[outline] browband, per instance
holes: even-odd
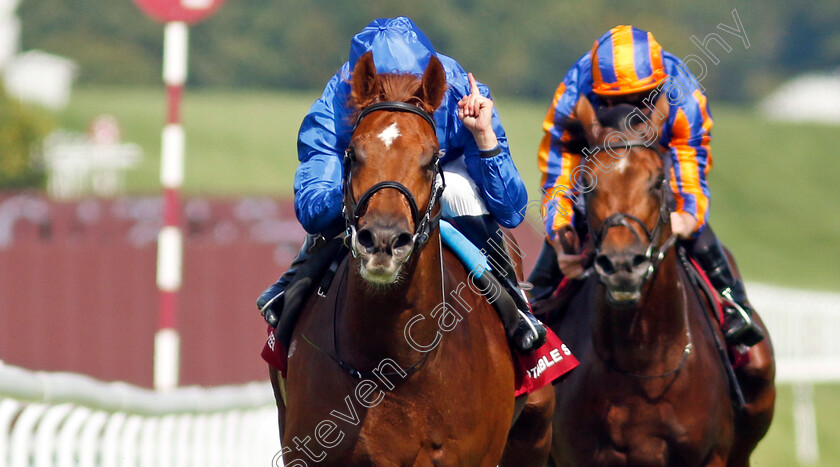
[[[432,117],[429,113],[417,106],[403,102],[393,101],[387,101],[375,103],[365,108],[359,113],[354,126],[354,131],[364,117],[373,112],[383,110],[405,112],[412,113],[422,117],[430,125],[435,132],[436,128],[436,125]]]

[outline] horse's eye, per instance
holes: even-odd
[[[429,163],[427,164],[426,169],[430,171],[434,171],[439,160],[439,157],[435,154],[431,159]]]
[[[658,191],[664,188],[665,184],[665,178],[664,174],[659,174],[655,181],[653,185],[653,189],[654,191]]]

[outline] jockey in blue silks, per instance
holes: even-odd
[[[350,142],[353,132],[351,85],[351,74],[358,59],[367,52],[372,51],[377,72],[422,74],[433,54],[444,66],[448,86],[442,102],[434,115],[446,185],[441,201],[444,218],[448,219],[479,248],[492,255],[498,249],[489,247],[489,241],[501,242],[499,225],[512,228],[521,223],[527,199],[526,188],[511,157],[505,132],[486,86],[478,82],[453,59],[437,52],[425,35],[408,17],[374,20],[351,40],[349,59],[329,81],[322,95],[311,107],[300,128],[298,140],[299,163],[294,182],[296,216],[308,234],[302,249],[287,271],[259,297],[257,304],[270,325],[275,326],[283,305],[283,294],[301,263],[308,259],[319,237],[333,238],[345,229],[342,208],[343,155]],[[527,302],[521,300],[519,325],[511,337],[513,347],[520,352],[528,352],[540,346],[545,340],[545,328],[529,313]],[[522,297],[511,266],[507,271],[499,271],[501,284],[508,286],[517,298]],[[510,260],[499,259],[491,263],[510,266]]]

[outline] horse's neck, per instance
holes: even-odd
[[[413,264],[406,265],[405,277],[401,278],[398,284],[379,290],[366,283],[360,276],[357,263],[351,262],[346,299],[338,324],[341,336],[348,336],[342,340],[342,353],[347,352],[352,361],[361,365],[378,363],[384,357],[392,358],[401,364],[417,360],[418,352],[412,348],[405,335],[407,323],[418,315],[425,315],[423,319],[411,324],[411,337],[417,342],[432,342],[439,330],[437,320],[428,315],[442,300],[441,264],[442,254],[439,241],[439,233],[435,232],[421,251],[415,251]]]
[[[686,300],[673,248],[671,249],[655,273],[654,277],[643,286],[642,300],[635,310],[620,310],[612,308],[605,300],[603,289],[598,288],[597,307],[594,330],[595,345],[601,357],[627,371],[639,371],[660,366],[668,367],[681,358],[683,349],[686,344]]]

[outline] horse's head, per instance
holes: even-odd
[[[666,195],[669,189],[667,160],[660,152],[659,141],[662,127],[668,116],[668,99],[660,98],[649,116],[636,107],[625,104],[602,110],[596,115],[589,101],[583,96],[576,107],[576,113],[582,124],[589,148],[584,154],[586,161],[581,169],[584,188],[588,224],[596,252],[594,267],[606,287],[607,301],[617,306],[635,306],[641,298],[642,286],[661,259],[667,247],[662,244],[663,233],[668,236],[667,245],[673,242],[668,215],[669,208]]]
[[[409,74],[377,74],[372,53],[368,52],[357,61],[352,77],[353,98],[358,115],[353,135],[345,156],[344,212],[352,251],[360,260],[361,276],[368,282],[382,285],[393,284],[414,250],[427,241],[440,211],[437,202],[442,191],[443,181],[438,162],[438,143],[432,114],[441,103],[446,87],[444,69],[436,57],[431,58],[422,78]]]

